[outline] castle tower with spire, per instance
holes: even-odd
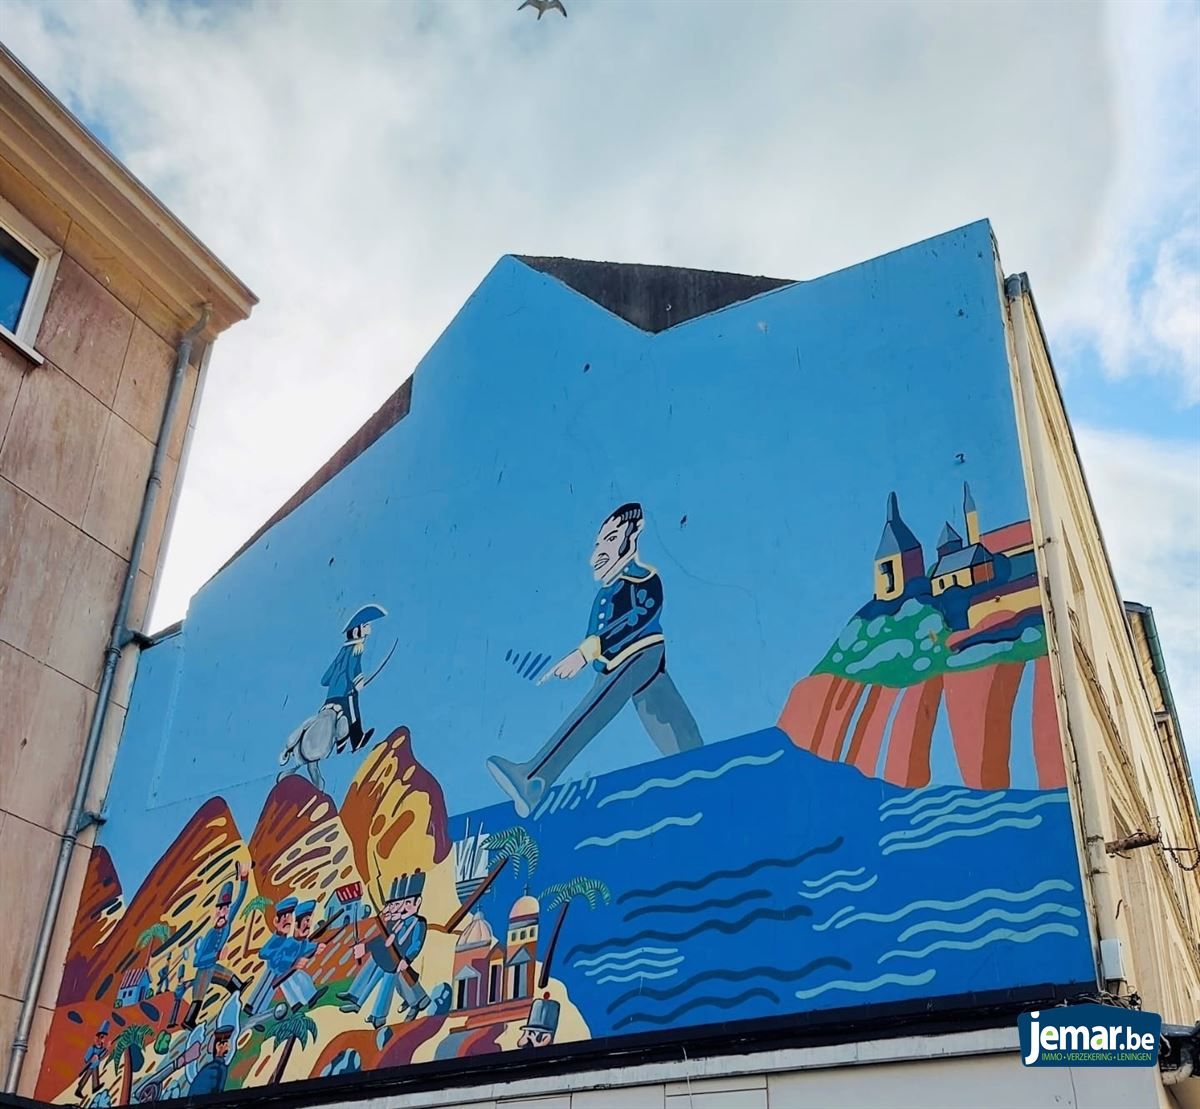
[[[963,488],[964,494],[963,506],[964,518],[967,531],[966,543],[968,546],[980,543],[980,528],[978,511],[968,483],[964,482]]]
[[[919,579],[923,578],[925,573],[923,550],[919,541],[900,515],[896,493],[891,491],[888,498],[886,523],[875,555],[875,599],[886,601],[901,597]]]

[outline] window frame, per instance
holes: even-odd
[[[0,226],[20,244],[34,255],[37,262],[20,316],[13,331],[0,323],[0,339],[17,350],[36,365],[41,365],[45,360],[36,350],[34,345],[47,307],[63,251],[61,247],[41,231],[4,198],[0,196]]]

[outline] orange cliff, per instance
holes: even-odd
[[[828,760],[849,763],[865,773],[911,789],[931,782],[930,750],[938,714],[944,711],[964,785],[977,789],[1002,789],[1011,786],[1011,748],[1031,736],[1039,789],[1064,787],[1066,778],[1048,659],[1044,656],[1028,662],[999,662],[976,669],[942,674],[902,688],[862,683],[846,677],[819,672],[795,684],[777,723],[798,746]],[[1033,667],[1032,712],[1027,716],[1014,716],[1017,694],[1028,667]]]

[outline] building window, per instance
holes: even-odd
[[[888,560],[880,563],[880,570],[883,580],[884,592],[889,593],[894,592],[896,587],[895,574],[895,566],[893,560]]]
[[[0,339],[16,347],[39,364],[42,360],[33,349],[62,253],[59,247],[22,216],[12,205],[0,198]]]
[[[494,1004],[500,1000],[501,968],[500,964],[492,964],[489,973],[488,996],[488,1004]]]

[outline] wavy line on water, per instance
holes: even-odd
[[[1048,804],[1066,804],[1066,796],[1041,796],[1022,802],[1003,802],[974,813],[946,815],[927,825],[904,830],[898,830],[887,834],[880,839],[879,845],[883,846],[889,843],[919,839],[937,828],[949,825],[970,825],[979,823],[999,814],[1008,813],[1024,813]]]
[[[637,897],[650,898],[677,889],[696,891],[716,881],[729,878],[745,878],[767,867],[788,868],[797,866],[813,857],[834,852],[842,846],[844,838],[840,836],[827,843],[790,858],[769,858],[756,861],[738,869],[717,871],[699,880],[672,880],[652,889],[637,889],[626,891],[617,898],[617,904]]]
[[[686,992],[699,983],[716,980],[720,981],[739,982],[754,978],[764,978],[786,983],[799,981],[815,971],[829,966],[844,970],[851,970],[851,964],[842,958],[824,955],[793,971],[787,971],[774,967],[755,967],[740,971],[720,970],[705,970],[669,988],[630,989],[618,997],[608,1005],[606,1012],[610,1014],[627,1002],[637,999],[665,1001]]]
[[[974,940],[967,941],[957,940],[945,940],[937,941],[918,951],[892,950],[879,957],[879,964],[892,957],[922,958],[938,950],[948,949],[959,950],[974,950],[993,942],[1004,941],[1024,944],[1048,934],[1060,934],[1072,937],[1080,935],[1078,929],[1073,926],[1056,922],[1044,924],[1025,932],[1015,932],[1007,928],[996,929]]]
[[[856,885],[845,882],[836,882],[815,892],[798,891],[798,895],[810,899],[817,899],[835,891],[844,890],[852,892],[860,892],[870,888],[878,881],[878,875],[874,875],[864,883]]]
[[[589,783],[587,788],[586,797],[590,798],[597,787],[598,779],[592,778]]]
[[[688,1002],[665,1015],[656,1015],[641,1013],[630,1014],[624,1017],[614,1026],[614,1030],[629,1024],[638,1023],[657,1025],[671,1024],[679,1017],[694,1009],[707,1006],[723,1009],[734,1008],[755,997],[764,997],[779,1005],[781,999],[773,992],[761,987],[756,987],[732,998],[704,997]]]
[[[761,920],[790,921],[799,917],[812,915],[812,910],[805,906],[798,905],[783,909],[759,908],[734,921],[727,921],[720,918],[709,920],[683,932],[667,932],[656,930],[645,930],[632,936],[615,939],[607,939],[589,944],[577,944],[565,956],[570,962],[576,954],[589,954],[616,946],[631,944],[643,939],[656,939],[666,941],[684,941],[704,932],[715,931],[725,935],[732,935]]]
[[[749,900],[759,900],[772,897],[770,891],[763,889],[757,889],[728,898],[712,898],[699,903],[674,905],[645,905],[630,911],[623,918],[626,922],[643,915],[693,912],[713,908],[729,908]]]
[[[609,953],[590,959],[581,960],[573,964],[576,967],[583,967],[594,966],[611,958],[626,959],[642,954],[672,955],[678,953],[678,948],[662,948],[643,946],[627,952],[623,952],[619,954]]]
[[[608,975],[597,980],[597,985],[603,985],[609,983],[617,983],[630,981],[635,979],[644,980],[654,980],[672,977],[678,974],[678,969],[672,969],[659,973],[650,973],[642,971],[637,971],[623,976],[613,975]]]
[[[904,930],[898,938],[898,942],[905,942],[914,935],[927,931],[958,933],[966,933],[991,920],[1003,920],[1009,923],[1023,923],[1049,913],[1056,913],[1071,917],[1077,917],[1081,914],[1076,909],[1056,904],[1042,904],[1022,913],[1014,913],[998,908],[990,909],[966,922],[927,921],[916,924]]]
[[[932,804],[936,804],[949,800],[950,798],[970,794],[969,790],[962,787],[955,787],[942,794],[936,796],[926,795],[915,798],[908,796],[900,798],[894,798],[881,804],[879,810],[881,814],[898,815],[905,815],[915,812]],[[941,787],[926,787],[928,790]],[[887,815],[880,818],[886,819]]]
[[[831,926],[845,914],[854,911],[854,906],[845,906],[838,910],[831,916],[821,924],[812,926],[814,931],[823,931],[827,929]]]
[[[957,901],[947,901],[927,899],[914,901],[890,913],[863,912],[838,923],[836,927],[839,929],[857,921],[870,921],[878,923],[891,923],[921,909],[956,910],[989,899],[1017,903],[1030,900],[1050,891],[1070,892],[1075,888],[1063,879],[1047,879],[1025,891],[1011,891],[995,888],[978,891]]]
[[[597,810],[614,801],[634,799],[653,789],[668,789],[675,788],[692,780],[713,780],[720,777],[729,770],[742,766],[760,766],[772,763],[782,756],[785,751],[781,749],[768,756],[745,755],[733,759],[714,770],[694,769],[676,778],[655,778],[649,779],[633,789],[615,792],[597,802]]]
[[[853,982],[845,980],[838,980],[807,990],[796,991],[795,996],[802,1000],[811,998],[830,990],[837,989],[860,993],[869,992],[883,985],[894,984],[909,986],[923,986],[933,979],[935,972],[932,968],[916,975],[886,974],[865,982]]]
[[[907,842],[893,843],[884,848],[882,852],[884,856],[904,850],[918,850],[937,845],[950,839],[966,837],[971,838],[1007,828],[1015,828],[1027,830],[1038,826],[1043,822],[1040,815],[1027,818],[1014,817],[1000,820],[980,828],[964,828],[952,829],[918,842]]]
[[[976,809],[1004,799],[1007,795],[1007,791],[999,790],[979,797],[965,796],[956,797],[944,806],[932,808],[918,813],[912,817],[910,824],[914,827],[923,822],[945,814],[963,809]]]
[[[828,880],[838,877],[856,877],[865,872],[866,867],[861,867],[855,870],[846,870],[844,869],[832,871],[821,878],[809,880],[804,880],[803,885],[813,888],[821,885]]]
[[[680,955],[670,959],[651,959],[639,957],[627,962],[604,962],[599,965],[590,967],[583,972],[587,977],[595,977],[600,974],[632,970],[646,966],[656,969],[662,969],[677,966],[684,961],[684,957]]]
[[[701,820],[703,815],[700,811],[689,817],[668,816],[645,828],[623,830],[604,837],[588,837],[578,843],[576,849],[590,846],[607,847],[623,841],[641,839],[656,833],[664,828],[673,826],[692,827]]]

